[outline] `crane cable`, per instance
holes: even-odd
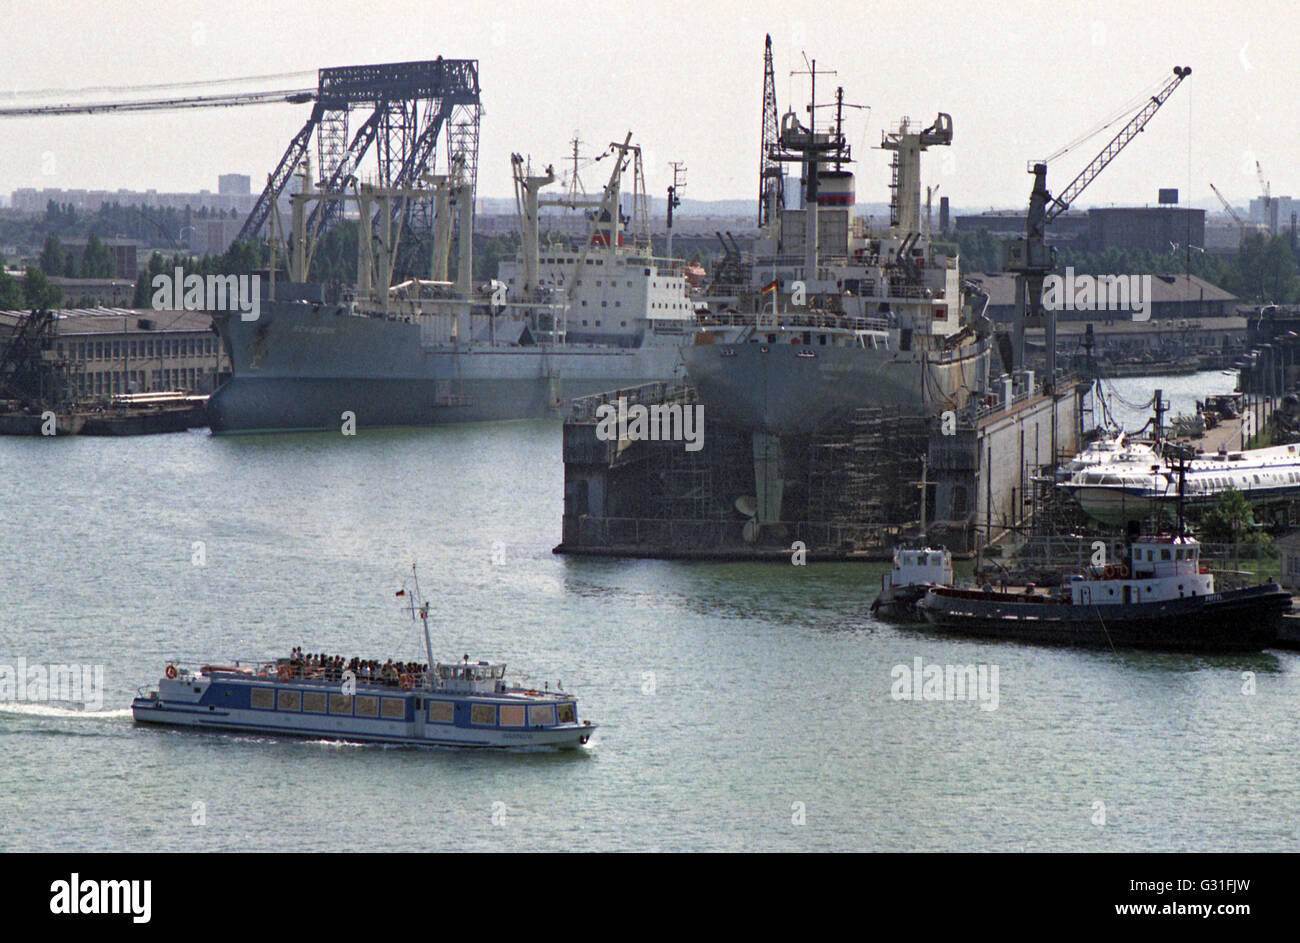
[[[182,82],[133,85],[114,85],[92,86],[77,88],[54,88],[18,90],[4,97],[15,102],[25,98],[42,98],[109,93],[129,93],[228,85],[254,81],[265,81],[314,76],[318,74],[313,70],[300,70],[300,71],[218,79],[198,80]]]
[[[1073,140],[1047,157],[1044,162],[1049,164],[1055,160],[1111,127],[1122,120],[1126,120],[1149,102],[1158,90],[1165,85],[1167,80],[1162,77],[1114,111],[1100,123]]]

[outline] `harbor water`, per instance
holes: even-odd
[[[0,438],[0,470],[6,483],[0,515],[0,664],[102,666],[102,709],[10,696],[0,707],[0,850],[625,850],[1300,851],[1300,655],[1282,652],[1226,656],[1114,653],[962,641],[876,622],[869,613],[882,564],[785,565],[618,560],[557,557],[563,490],[559,421],[333,434],[215,437],[201,431],[127,439]],[[422,636],[395,594],[414,559],[431,606],[435,655],[507,661],[510,677],[577,693],[580,715],[602,725],[585,751],[510,753],[410,749],[136,727],[127,708],[136,688],[157,682],[165,665],[284,655],[296,644],[311,652],[423,661]],[[898,681],[920,667],[983,666],[993,697],[904,697]],[[1117,381],[1140,403],[1155,385],[1208,392],[1195,378]]]

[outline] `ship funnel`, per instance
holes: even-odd
[[[836,170],[823,170],[818,172],[818,205],[822,207],[852,207],[855,202],[855,185],[854,176],[850,171]]]

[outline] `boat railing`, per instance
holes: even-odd
[[[395,671],[386,676],[381,673],[367,673],[367,669],[357,670],[341,667],[312,665],[294,662],[287,658],[227,664],[205,664],[195,667],[175,662],[169,663],[179,669],[211,677],[218,674],[233,675],[252,681],[283,681],[317,683],[336,687],[344,682],[346,673],[351,670],[355,684],[383,688],[404,688],[403,677],[409,674],[411,687],[426,687],[426,678],[430,673],[421,671],[413,674],[401,671]]]

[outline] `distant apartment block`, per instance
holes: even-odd
[[[156,190],[137,191],[124,189],[112,190],[97,190],[46,188],[42,189],[22,188],[12,191],[11,208],[17,212],[43,215],[50,201],[60,204],[70,204],[79,212],[95,213],[103,204],[140,205],[181,210],[187,207],[195,211],[205,207],[210,211],[234,212],[245,217],[256,203],[257,195],[251,193],[251,178],[246,175],[231,174],[218,177],[218,192],[203,190],[187,193],[161,193]]]

